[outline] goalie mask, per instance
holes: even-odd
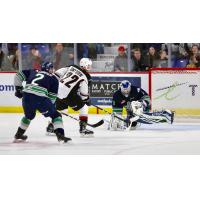
[[[131,90],[131,83],[127,80],[123,80],[120,84],[121,93],[125,96],[128,96]]]

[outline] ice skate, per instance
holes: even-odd
[[[62,133],[57,131],[56,129],[55,132],[55,133],[59,142],[62,142],[63,140],[63,143],[67,143],[67,142],[71,141],[71,138],[65,137],[63,133],[62,135]]]
[[[86,129],[85,129],[81,131],[80,132],[81,136],[84,137],[93,137],[94,136],[94,132],[90,130]]]
[[[80,121],[80,130],[79,131],[82,137],[93,137],[94,136],[94,132],[90,130],[86,129],[86,123],[84,121]]]
[[[16,134],[15,134],[13,143],[18,143],[25,142],[27,140],[28,136],[23,134],[26,132],[24,131],[26,130],[24,130],[19,127]]]
[[[53,123],[49,122],[49,123],[46,129],[46,135],[51,136],[55,136]]]

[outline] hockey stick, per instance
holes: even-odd
[[[89,126],[95,128],[101,126],[104,122],[103,118],[102,120],[101,120],[98,122],[94,124],[85,123]],[[80,122],[80,120],[66,113],[60,112],[61,114],[69,117],[79,122]]]
[[[106,113],[111,115],[112,113],[98,106],[92,104],[92,106],[93,106],[105,112],[106,112]],[[129,121],[118,116],[114,113],[114,117],[115,117],[120,120],[126,123]]]

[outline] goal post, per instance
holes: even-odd
[[[152,103],[152,110],[169,109],[175,111],[177,116],[188,117],[200,116],[200,69],[196,68],[152,68],[149,72],[149,93],[151,97]]]

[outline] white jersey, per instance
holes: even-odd
[[[77,92],[81,97],[84,100],[88,98],[89,97],[88,78],[86,74],[82,69],[75,65],[71,65],[71,66],[63,68],[60,69],[55,72],[55,75],[59,77],[60,82],[59,83],[58,98],[62,99],[68,97],[69,93],[74,89],[75,90],[77,90]],[[88,76],[90,77],[89,73]]]

